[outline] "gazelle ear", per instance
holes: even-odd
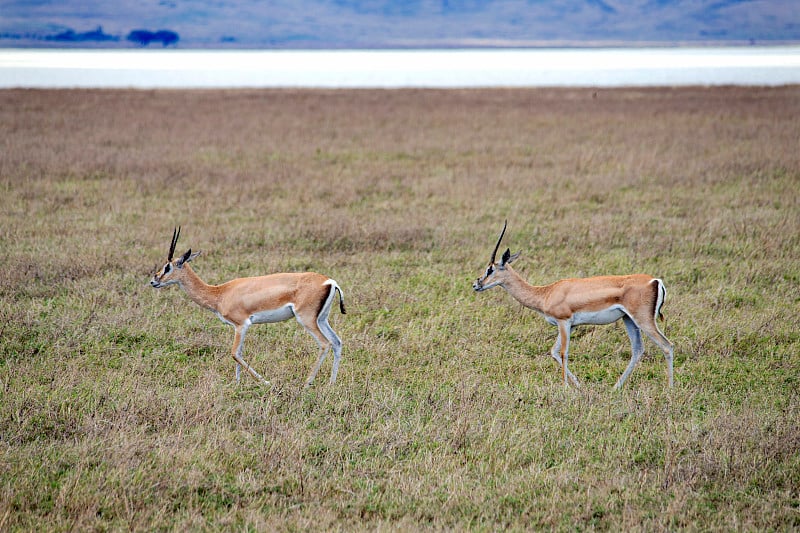
[[[521,252],[511,255],[510,251],[511,250],[507,248],[503,254],[501,260],[501,267],[503,267],[507,264],[510,264],[520,256]]]
[[[201,252],[199,251],[193,254],[192,253],[191,249],[189,249],[179,260],[176,265],[180,268],[183,264],[187,263],[195,258],[200,255]]]

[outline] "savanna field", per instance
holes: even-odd
[[[621,530],[786,531],[800,528],[800,86],[769,88],[453,90],[236,90],[230,91],[0,90],[0,531],[185,530]],[[547,354],[557,330],[498,288],[477,295],[470,284],[483,272],[505,219],[510,224],[502,245],[522,254],[514,268],[531,283],[544,284],[566,277],[643,272],[663,279],[668,291],[661,328],[675,346],[675,387],[667,389],[664,356],[648,338],[644,357],[620,392],[611,389],[631,357],[623,323],[575,329],[570,346],[570,366],[583,388],[564,388],[557,365]],[[337,383],[329,386],[330,357],[309,389],[302,385],[317,356],[317,344],[293,321],[250,328],[243,358],[273,384],[268,388],[245,373],[237,385],[230,353],[233,329],[190,301],[178,287],[155,290],[147,282],[166,257],[173,227],[183,226],[177,252],[203,251],[191,264],[207,283],[275,272],[313,270],[333,277],[343,289],[348,314],[333,309],[330,322],[345,344]]]

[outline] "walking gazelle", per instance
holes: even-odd
[[[545,286],[531,286],[509,266],[520,254],[511,255],[510,249],[506,249],[498,263],[496,256],[507,226],[506,221],[484,274],[473,283],[473,290],[480,292],[499,285],[523,305],[542,314],[547,322],[558,327],[558,337],[549,355],[560,364],[565,385],[570,381],[579,387],[579,382],[568,368],[568,352],[571,327],[578,325],[595,325],[608,324],[622,319],[631,342],[632,356],[628,366],[615,384],[615,388],[621,388],[644,352],[641,330],[664,352],[667,364],[667,378],[669,387],[673,386],[673,346],[658,328],[656,321],[666,296],[666,290],[661,280],[645,274],[614,276],[601,276],[578,279],[564,279]]]
[[[253,324],[281,322],[294,317],[317,342],[320,348],[318,359],[307,379],[306,386],[311,384],[328,352],[332,347],[334,354],[330,383],[335,383],[341,356],[342,342],[328,322],[330,311],[338,291],[340,311],[344,314],[345,310],[342,292],[335,280],[315,272],[297,273],[280,273],[256,277],[238,278],[219,285],[208,285],[193,271],[189,264],[200,252],[192,253],[191,248],[182,256],[176,259],[173,254],[181,231],[179,226],[174,231],[166,262],[150,281],[152,287],[159,289],[176,283],[185,290],[190,299],[199,305],[214,312],[223,322],[234,327],[235,334],[232,349],[232,356],[236,363],[236,378],[239,382],[241,366],[245,368],[251,375],[265,384],[270,383],[242,359],[243,346],[247,329]]]

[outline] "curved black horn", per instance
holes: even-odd
[[[167,259],[167,262],[172,261],[177,242],[180,234],[180,226],[174,229],[172,240]]]
[[[507,219],[504,224],[504,226],[491,257],[490,263],[494,263],[496,259],[496,255],[503,237],[506,230],[507,224]]]

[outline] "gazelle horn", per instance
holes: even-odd
[[[167,259],[167,262],[172,261],[177,242],[180,234],[180,226],[174,229],[172,240]]]
[[[507,219],[504,224],[504,226],[491,257],[490,263],[494,263],[496,259],[496,255],[503,237],[506,230],[507,224]]]

